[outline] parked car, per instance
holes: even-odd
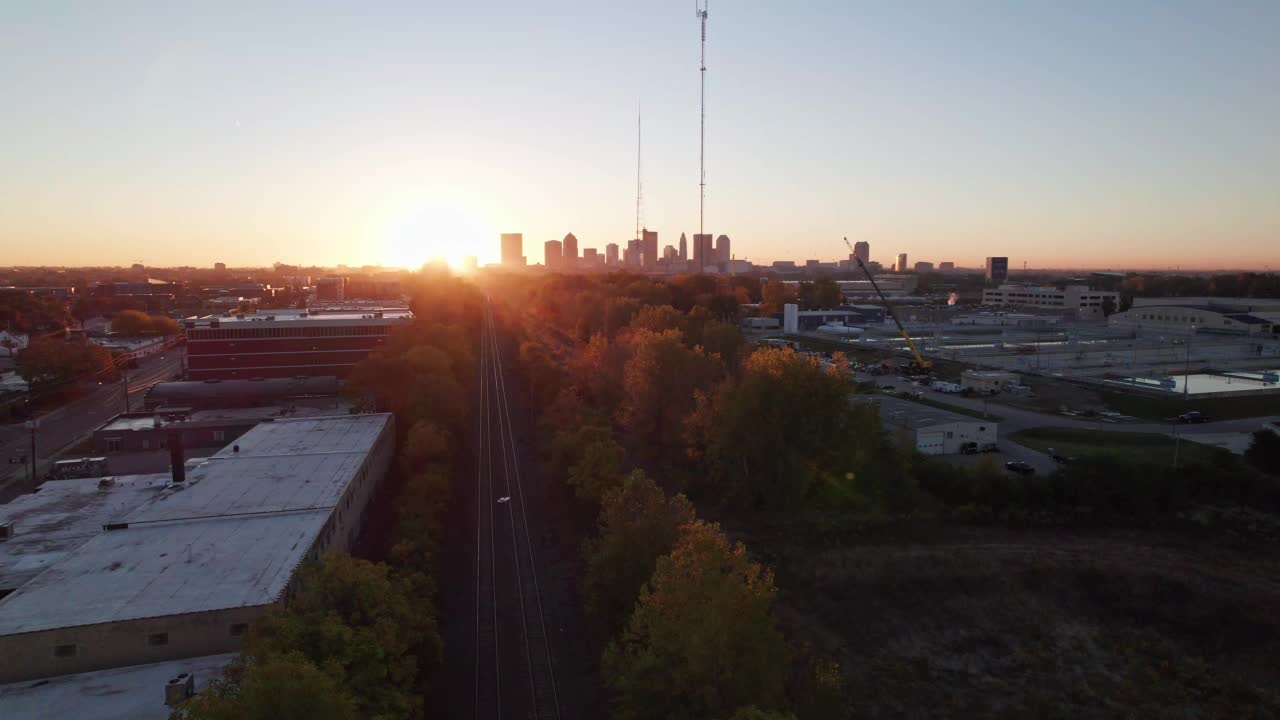
[[[1212,418],[1197,411],[1191,411],[1178,416],[1178,422],[1185,424],[1194,424],[1210,422]]]
[[[1011,472],[1022,475],[1030,475],[1035,473],[1035,469],[1028,463],[1020,461],[1010,461],[1005,464],[1006,469]]]

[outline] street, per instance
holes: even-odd
[[[39,417],[35,436],[39,478],[61,451],[86,437],[112,417],[125,411],[124,388],[123,381],[95,387],[87,394]],[[0,468],[0,503],[34,487],[28,481],[31,464],[9,464],[9,458],[30,456],[31,434],[22,422],[0,426],[0,456],[5,459]],[[184,347],[178,346],[157,357],[140,360],[138,368],[128,370],[130,409],[141,410],[143,394],[155,383],[170,380],[181,373]]]

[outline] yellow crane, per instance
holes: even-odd
[[[920,353],[883,293],[876,282],[863,261],[856,253],[846,237],[844,237],[844,241],[850,252],[851,256],[855,259],[858,266],[864,273],[874,289],[884,304],[887,312],[902,336],[914,358],[914,368],[926,372],[932,367],[932,362],[924,358]]]

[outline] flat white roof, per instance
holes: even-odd
[[[40,680],[0,685],[0,717],[28,720],[61,720],[68,718],[103,720],[168,720],[171,710],[165,703],[165,685],[172,678],[184,672],[193,674],[196,693],[206,689],[211,681],[221,678],[224,668],[235,658],[236,654],[221,654],[61,676]]]
[[[354,310],[343,312],[310,312],[294,309],[223,316],[211,316],[187,318],[196,321],[199,326],[217,319],[222,325],[258,324],[280,322],[296,323],[301,322],[311,322],[329,324],[341,324],[345,322],[366,323],[379,320],[388,321],[404,321],[413,319],[413,314],[410,310],[401,308],[385,309],[371,308],[364,310]],[[373,317],[376,312],[382,312],[382,318]]]
[[[184,484],[166,486],[145,501],[106,521],[128,526],[95,534],[0,602],[0,635],[266,604],[276,601],[328,518],[334,505],[390,422],[389,413],[275,420],[258,426],[190,471]]]

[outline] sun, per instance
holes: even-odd
[[[451,267],[461,268],[465,257],[472,255],[481,256],[487,243],[494,244],[496,236],[474,215],[461,208],[450,205],[428,205],[414,208],[389,224],[382,241],[382,251],[379,258],[384,265],[415,269],[432,260],[445,260]]]

